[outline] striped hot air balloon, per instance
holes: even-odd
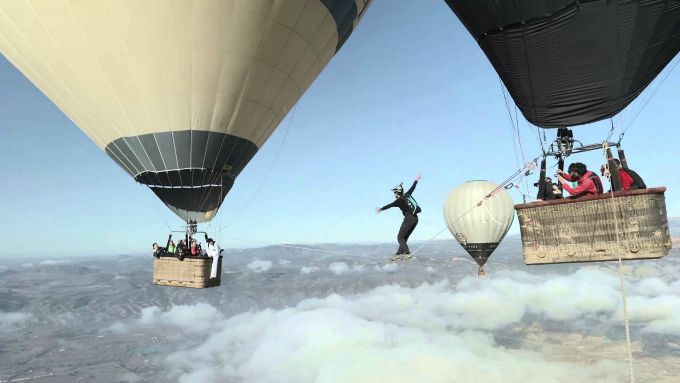
[[[351,34],[371,0],[5,0],[0,3],[0,52],[41,90],[87,135],[136,181],[148,186],[165,204],[184,220],[202,222],[212,219],[237,177],[297,101]]]

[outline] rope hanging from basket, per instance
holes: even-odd
[[[618,254],[618,261],[619,265],[618,272],[622,297],[623,311],[623,315],[628,357],[629,371],[629,382],[634,383],[635,382],[630,335],[628,312],[627,297],[625,285],[625,279],[623,271],[623,264],[620,251],[621,247],[621,242],[619,234],[619,228],[618,213],[619,207],[614,195],[614,188],[612,183],[610,181],[610,198],[614,219],[616,239]],[[612,129],[608,137],[603,143],[603,153],[607,163],[609,160],[608,152],[609,148],[609,139],[613,133],[614,127],[612,123]],[[609,169],[610,174],[613,169]],[[618,171],[616,168],[614,171]]]

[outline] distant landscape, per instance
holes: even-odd
[[[338,382],[489,381],[522,382],[620,382],[628,378],[617,264],[524,266],[518,236],[507,238],[488,263],[486,279],[476,277],[477,266],[453,240],[432,241],[410,261],[388,262],[395,245],[313,245],[324,252],[280,247],[227,250],[221,287],[199,290],[151,285],[151,255],[124,255],[87,259],[57,259],[4,260],[0,265],[0,381],[46,382],[132,382],[155,381],[200,382]],[[662,260],[625,263],[637,382],[676,382],[680,372],[680,245],[676,237],[673,252]],[[680,221],[672,220],[673,235],[679,235]]]

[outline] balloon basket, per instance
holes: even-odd
[[[610,193],[573,199],[563,199],[547,201],[539,201],[515,206],[519,218],[524,260],[527,265],[541,264],[607,261],[643,259],[654,259],[666,256],[672,247],[668,224],[664,194],[666,187],[615,192],[613,199]]]
[[[221,282],[222,256],[220,256],[218,266],[216,278],[210,278],[210,275],[213,259],[209,257],[195,257],[187,256],[181,261],[175,257],[165,256],[166,257],[154,258],[153,265],[153,284],[157,285],[181,287],[202,288],[206,288],[219,286]]]
[[[486,276],[486,272],[484,268],[482,267],[481,266],[478,270],[478,277],[480,277],[481,278]]]

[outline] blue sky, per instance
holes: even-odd
[[[427,240],[445,227],[442,209],[447,192],[463,181],[484,178],[498,183],[521,166],[521,156],[514,150],[512,129],[497,75],[480,49],[444,2],[439,0],[407,1],[375,0],[358,28],[237,180],[215,220],[201,228],[213,231],[232,223],[215,236],[224,247],[254,246],[251,241],[266,243],[393,242],[402,217],[396,208],[376,216],[373,209],[392,201],[391,188],[402,180],[407,186],[416,174],[424,176],[414,195],[424,209],[412,240]],[[152,242],[164,240],[170,227],[179,229],[182,224],[146,187],[138,185],[102,152],[13,66],[0,56],[0,178],[0,216],[2,220],[0,257],[65,256],[147,252]],[[674,70],[645,105],[660,79],[614,121],[619,127],[631,124],[623,142],[631,167],[637,170],[650,186],[666,185],[668,216],[680,216],[680,180],[675,169],[678,140],[677,125],[680,115],[680,70]],[[520,117],[521,142],[527,160],[541,153],[536,129]],[[609,131],[609,120],[573,129],[577,138],[585,143],[602,141]],[[603,159],[600,152],[571,158],[597,168]],[[252,203],[248,204],[273,165],[272,171]],[[545,137],[553,139],[555,132],[549,129]],[[513,193],[514,200],[520,202],[521,194]],[[438,238],[449,238],[448,231]]]

